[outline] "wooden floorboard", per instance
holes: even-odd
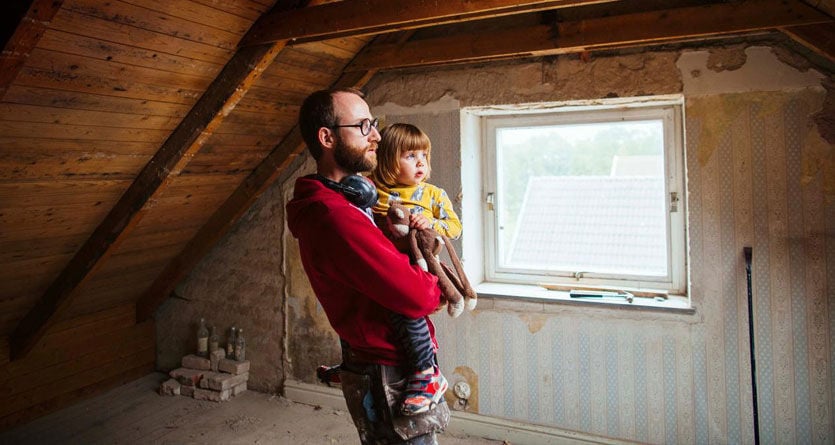
[[[157,392],[160,383],[168,378],[161,373],[152,373],[102,394],[0,434],[0,444],[32,445],[55,444],[244,444],[358,444],[358,437],[347,412],[291,402],[279,396],[251,391],[247,391],[226,402],[217,403],[179,396],[161,396]],[[444,434],[441,441],[446,445],[495,445],[501,442],[477,438],[462,438]]]

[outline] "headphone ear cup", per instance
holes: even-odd
[[[367,179],[359,175],[348,175],[341,180],[339,184],[341,186],[342,192],[353,204],[360,208],[365,209],[372,207],[378,201],[378,194],[375,186]]]
[[[378,194],[376,188],[371,181],[359,175],[354,174],[346,176],[339,182],[334,181],[321,175],[317,174],[313,176],[327,187],[340,193],[353,204],[362,209],[365,210],[373,206],[378,201]]]

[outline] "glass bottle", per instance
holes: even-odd
[[[197,333],[197,355],[204,357],[208,357],[208,341],[209,333],[207,328],[206,323],[204,318],[200,318],[199,327]]]
[[[214,325],[210,326],[209,347],[209,353],[212,353],[219,349],[219,336],[218,336]]]
[[[246,344],[242,328],[239,328],[237,334],[235,345],[234,358],[237,361],[245,361]]]
[[[234,355],[236,340],[236,327],[232,325],[228,339],[227,337],[226,357],[234,360]]]

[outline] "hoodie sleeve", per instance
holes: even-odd
[[[329,220],[323,226],[332,230],[322,230],[317,239],[317,244],[322,255],[331,256],[336,261],[325,261],[321,267],[332,267],[340,269],[327,274],[332,277],[340,277],[341,284],[357,290],[387,309],[410,318],[420,318],[433,312],[439,304],[440,289],[437,285],[437,277],[424,271],[417,266],[410,264],[408,256],[397,251],[393,244],[370,221],[362,212],[353,207],[346,206],[330,210],[325,218]]]
[[[432,211],[434,220],[433,225],[433,229],[437,232],[442,234],[453,240],[459,238],[462,232],[462,225],[459,218],[454,210],[450,199],[445,191],[439,187],[433,187],[432,190]]]

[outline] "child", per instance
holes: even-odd
[[[372,209],[376,220],[384,220],[390,202],[399,201],[410,209],[410,227],[420,229],[431,228],[451,239],[459,238],[462,230],[461,224],[445,191],[438,187],[425,182],[429,177],[431,143],[426,134],[411,124],[395,123],[382,130],[377,150],[377,166],[371,176],[376,185],[379,196],[377,203]],[[431,340],[429,327],[425,319],[410,319],[400,314],[392,313],[392,320],[399,340],[404,347],[414,372],[410,377],[401,411],[402,415],[414,415],[427,411],[442,398],[448,386],[448,382],[440,372],[435,359],[435,346]],[[386,224],[377,224],[382,228]]]

